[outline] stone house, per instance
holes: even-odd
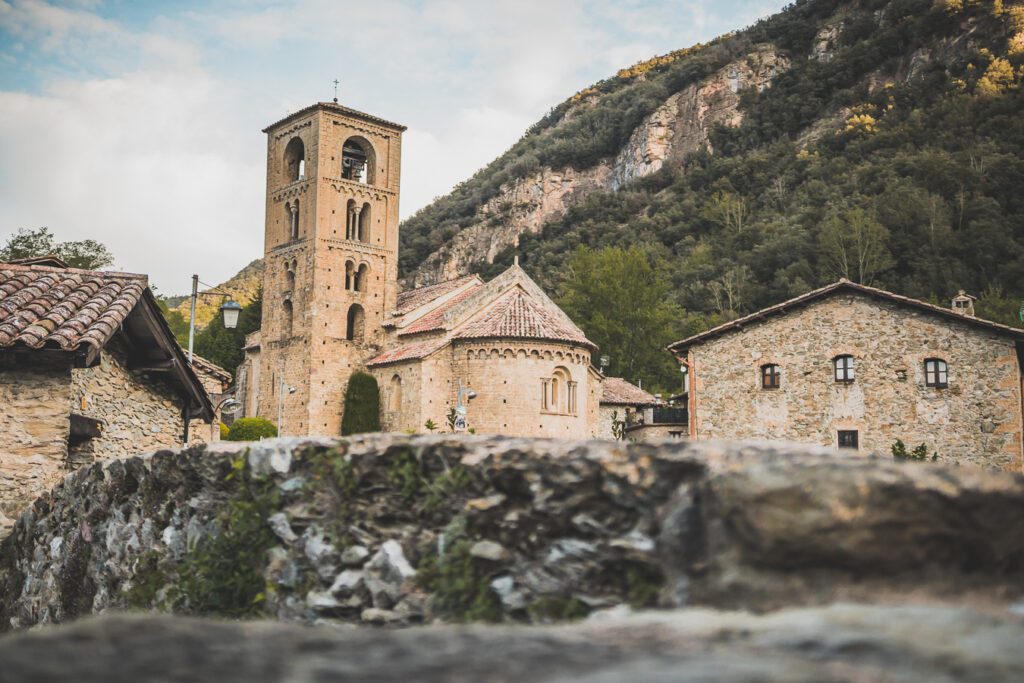
[[[332,435],[340,433],[345,391],[351,373],[366,369],[379,380],[382,426],[389,430],[423,430],[428,419],[444,430],[450,410],[457,407],[460,386],[468,402],[465,419],[476,432],[581,438],[598,432],[602,374],[590,363],[596,347],[517,265],[487,283],[474,275],[400,292],[398,272],[400,169],[403,126],[331,102],[313,104],[267,127],[267,180],[262,330],[246,339],[245,359],[237,372],[237,396],[246,415],[270,418],[284,435]]]
[[[189,429],[189,443],[201,442],[208,443],[220,440],[220,424],[222,420],[220,406],[224,400],[230,398],[232,394],[231,388],[232,380],[231,374],[219,366],[200,356],[193,354],[192,363],[192,369],[200,381],[215,408],[214,420],[207,422],[201,419],[192,420]],[[223,418],[230,422],[230,416]]]
[[[647,422],[653,423],[653,409],[662,405],[662,401],[651,394],[621,378],[605,377],[602,383],[598,428],[595,433],[596,438],[612,439],[616,438],[614,426],[617,422],[622,422],[623,438],[628,438],[631,432],[643,432],[643,425]]]
[[[674,343],[669,347],[685,369],[690,439],[740,438],[777,439],[850,448],[888,454],[898,438],[910,448],[923,444],[940,459],[1014,471],[1022,470],[1022,358],[1024,331],[975,317],[972,298],[960,292],[949,309],[843,280]]]
[[[210,423],[215,411],[206,390],[168,328],[143,275],[73,269],[56,259],[35,259],[33,264],[0,263],[0,535],[32,500],[61,480],[69,470],[98,460],[123,457],[159,448],[181,445],[189,423],[196,419]]]

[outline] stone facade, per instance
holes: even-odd
[[[37,497],[60,480],[66,472],[64,468],[67,451],[69,408],[71,404],[71,369],[65,362],[20,363],[0,365],[0,432],[6,436],[0,459],[0,536],[5,535],[20,513]]]
[[[182,401],[162,380],[127,371],[121,350],[102,350],[95,368],[75,368],[68,358],[41,361],[22,358],[0,367],[0,432],[5,436],[0,450],[0,536],[5,535],[16,518],[31,502],[58,483],[71,471],[95,461],[128,457],[142,452],[181,445],[182,436]],[[70,435],[70,417],[73,413],[102,423],[101,436],[79,440]]]
[[[349,376],[381,343],[382,322],[394,307],[397,294],[398,203],[402,126],[326,102],[307,108],[268,127],[264,293],[257,413],[276,421],[279,393],[283,410],[281,433],[339,434],[344,390]],[[351,176],[351,153],[354,149],[363,168],[361,177]],[[349,314],[357,316],[356,334],[350,334]]]
[[[238,397],[247,416],[259,415],[278,423],[279,435],[339,435],[346,388],[353,371],[369,369],[379,382],[382,428],[391,431],[423,431],[428,421],[446,430],[450,410],[458,404],[458,385],[477,394],[467,407],[468,427],[482,433],[583,438],[596,434],[602,377],[590,364],[595,346],[517,265],[486,284],[475,276],[399,293],[397,275],[398,211],[402,127],[337,105],[321,102],[268,127],[266,247],[262,329],[246,341],[246,358],[238,370]]]
[[[447,346],[427,359],[370,368],[381,389],[382,427],[385,431],[421,431],[428,418],[443,429],[450,409],[456,406],[458,383],[478,393],[467,405],[467,425],[478,433],[573,438],[587,438],[594,435],[600,376],[590,367],[590,349],[571,345],[527,343],[517,339],[496,342],[458,343]],[[543,382],[554,375],[556,368],[563,368],[574,386],[575,400],[571,407],[565,403],[548,409],[542,404]]]
[[[700,439],[734,438],[782,439],[824,445],[839,445],[839,431],[857,431],[859,449],[887,455],[897,438],[911,448],[923,443],[942,460],[1017,471],[1022,469],[1021,371],[1017,345],[1020,334],[963,316],[942,315],[936,307],[890,295],[847,283],[825,296],[777,315],[746,323],[687,346],[693,389],[690,394],[691,436]],[[925,359],[943,359],[948,365],[948,387],[925,386]],[[834,380],[833,358],[847,354],[854,358],[855,379],[847,384]],[[782,385],[777,389],[761,388],[761,367],[767,364],[779,365]]]

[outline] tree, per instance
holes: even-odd
[[[344,408],[341,431],[344,436],[355,434],[380,431],[379,387],[375,378],[367,373],[363,372],[354,372],[351,376],[345,391]]]
[[[677,338],[684,311],[673,302],[672,289],[665,266],[638,247],[623,248],[609,247],[597,251],[580,246],[568,260],[568,276],[563,284],[558,303],[610,360],[609,371],[633,381],[643,380],[649,387],[674,388],[677,374],[676,366],[665,347]]]
[[[723,191],[719,191],[712,196],[705,207],[704,214],[706,219],[734,233],[738,234],[743,232],[748,220],[748,210],[746,202],[742,196]]]
[[[831,274],[870,286],[877,275],[892,266],[892,258],[888,250],[889,232],[875,217],[874,213],[859,206],[840,211],[833,211],[826,220],[821,235],[821,246],[826,265]]]
[[[0,249],[0,262],[13,260],[46,256],[55,256],[62,259],[71,267],[92,270],[96,270],[112,265],[114,257],[103,244],[91,239],[79,241],[57,242],[49,228],[42,227],[35,230],[20,228]]]
[[[173,334],[180,345],[185,349],[188,343],[189,323],[178,310],[170,309],[165,298],[161,296],[156,298],[158,306]]]

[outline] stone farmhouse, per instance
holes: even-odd
[[[843,280],[674,343],[669,348],[685,367],[690,439],[738,438],[781,439],[889,454],[897,438],[911,448],[923,443],[941,459],[1015,471],[1022,470],[1022,359],[1024,331],[974,317],[973,300],[962,292],[946,308]]]
[[[64,478],[68,471],[100,459],[124,457],[155,449],[181,445],[189,429],[215,419],[215,409],[200,378],[193,371],[162,316],[144,275],[71,269],[57,259],[48,258],[26,263],[0,263],[0,536],[29,503]],[[209,372],[223,371],[211,365]]]
[[[462,392],[468,427],[482,433],[585,438],[599,433],[602,374],[590,362],[597,348],[517,264],[488,283],[474,275],[399,292],[398,266],[401,141],[405,127],[331,102],[311,105],[265,128],[268,138],[264,292],[261,330],[247,339],[245,360],[238,370],[237,395],[247,416],[258,415],[277,422],[282,435],[332,435],[340,433],[345,388],[353,371],[370,371],[380,387],[383,430],[422,430],[428,420],[443,429]]]

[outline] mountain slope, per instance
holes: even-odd
[[[228,280],[216,286],[215,289],[228,292],[236,302],[244,306],[252,302],[256,297],[262,285],[264,264],[262,259],[255,259]],[[217,313],[224,300],[217,296],[201,296],[197,298],[196,321],[197,328],[203,329]],[[187,323],[190,316],[190,295],[168,297],[168,304],[170,308],[181,313]]]
[[[499,159],[402,224],[402,267],[407,283],[424,284],[471,272],[489,273],[506,266],[517,249],[524,267],[549,290],[558,288],[565,259],[575,246],[643,244],[671,266],[679,303],[695,313],[731,316],[766,305],[842,276],[936,301],[962,288],[985,295],[982,312],[1001,319],[1012,318],[1012,299],[1024,293],[1024,200],[1018,190],[1024,177],[1024,122],[1020,84],[1024,52],[1024,9],[1016,2],[956,0],[805,0],[741,32],[629,68],[560,104]]]

